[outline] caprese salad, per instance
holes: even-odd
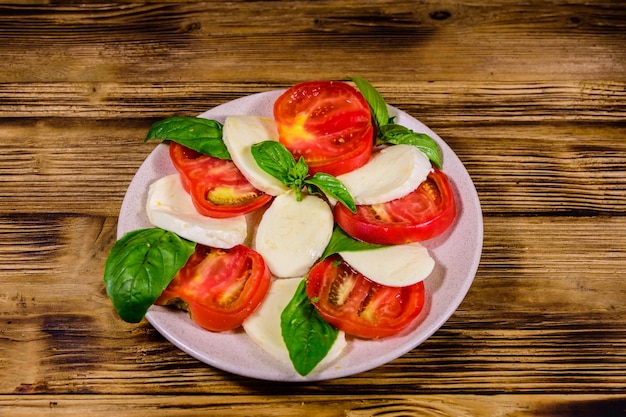
[[[433,139],[395,123],[381,94],[364,79],[353,77],[350,81],[313,81],[296,84],[278,97],[273,106],[273,119],[250,115],[231,115],[222,122],[200,118],[174,117],[155,123],[145,140],[162,140],[169,144],[169,155],[177,172],[150,184],[145,211],[153,227],[129,232],[114,244],[107,259],[104,276],[107,293],[120,317],[127,322],[140,322],[151,305],[170,305],[187,310],[192,320],[207,331],[219,332],[242,328],[251,339],[276,358],[292,363],[298,374],[305,375],[340,356],[350,337],[374,339],[392,336],[409,327],[424,306],[424,282],[436,264],[422,242],[443,233],[455,221],[456,209],[451,187],[442,169],[441,153]]]

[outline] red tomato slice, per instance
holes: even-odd
[[[227,250],[212,248],[198,244],[195,251],[186,264],[177,274],[156,302],[157,305],[178,305],[189,311],[193,321],[204,328],[213,331],[223,331],[237,328],[257,308],[268,292],[271,280],[271,274],[261,255],[249,248],[239,245]]]
[[[336,254],[314,265],[307,278],[307,293],[322,317],[332,325],[350,335],[368,339],[385,337],[397,334],[412,323],[424,306],[424,287],[423,282],[404,287],[389,287],[374,283],[353,269]]]
[[[365,164],[369,159],[372,151],[374,130],[369,105],[361,94],[351,86],[343,82],[333,81],[311,81],[298,84],[290,88],[275,101],[273,111],[279,134],[279,140],[294,156],[298,160],[302,155],[308,165],[310,174],[324,172],[336,176],[353,170]]]
[[[185,190],[191,195],[196,210],[203,215],[215,218],[226,218],[251,212],[265,205],[271,200],[272,196],[264,193],[252,186],[232,161],[224,160],[199,153],[175,142],[171,142],[169,151],[172,162],[179,173]]]
[[[358,205],[356,214],[351,212],[341,204],[337,204],[334,210],[335,220],[344,231],[356,239],[372,243],[392,245],[427,240],[444,232],[452,223],[456,216],[456,207],[451,187],[446,175],[439,170],[434,169],[417,189],[406,196],[386,203],[370,205]]]

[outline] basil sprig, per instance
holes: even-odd
[[[104,279],[107,293],[120,317],[125,321],[133,323],[141,321],[148,309],[158,298],[176,274],[185,264],[195,249],[196,244],[182,238],[171,232],[158,228],[149,228],[136,230],[128,233],[114,244],[105,263]]]
[[[310,194],[323,194],[340,202],[353,212],[356,212],[356,206],[352,197],[346,187],[335,177],[329,174],[323,173],[317,173],[309,177],[308,166],[301,156],[297,162],[291,153],[281,143],[274,141],[263,141],[252,146],[251,151],[254,158],[259,167],[282,182],[285,185],[295,191],[297,201],[302,201],[302,190],[305,186]]]
[[[339,226],[335,225],[329,242],[320,259],[322,260],[334,254],[341,252],[370,250],[388,247],[385,245],[375,244],[357,240],[350,236],[342,229]]]
[[[396,124],[393,119],[389,115],[387,106],[383,98],[380,94],[369,82],[362,78],[356,77],[350,77],[368,103],[372,112],[376,133],[376,144],[406,144],[414,146],[427,155],[433,165],[438,168],[442,168],[443,158],[441,151],[434,140],[429,135],[422,133],[418,133],[404,126]]]
[[[287,347],[292,364],[298,373],[303,376],[308,374],[321,362],[331,349],[338,335],[338,330],[323,319],[317,310],[311,303],[306,292],[306,281],[302,280],[292,298],[281,314],[281,333]]]
[[[231,156],[222,138],[223,132],[223,126],[220,122],[208,119],[193,117],[172,117],[157,122],[152,125],[144,141],[155,139],[173,141],[203,154],[209,155],[221,159],[230,160]]]

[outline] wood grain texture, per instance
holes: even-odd
[[[548,416],[626,416],[626,62],[626,3],[618,1],[394,1],[390,0],[256,1],[75,2],[59,0],[4,0],[0,5],[0,416],[54,415],[254,416]],[[147,323],[125,324],[116,315],[103,289],[104,261],[115,239],[120,204],[134,173],[156,144],[142,142],[152,122],[175,115],[193,116],[229,100],[311,79],[344,79],[351,74],[368,78],[388,101],[431,127],[449,144],[469,171],[480,197],[484,218],[483,254],[474,283],[457,312],[427,342],[382,367],[341,379],[308,384],[263,382],[232,375],[199,362],[170,344]]]
[[[383,394],[389,392],[411,394],[418,386],[421,393],[480,392],[484,393],[533,392],[619,393],[626,382],[626,289],[618,277],[626,275],[626,219],[622,217],[597,219],[592,230],[587,218],[523,219],[502,217],[486,218],[484,254],[476,281],[458,311],[431,339],[400,359],[361,375],[310,385],[262,383],[234,377],[200,363],[163,340],[148,324],[124,324],[115,314],[105,294],[102,273],[107,251],[115,237],[115,218],[48,216],[44,223],[35,216],[28,218],[3,218],[0,248],[7,255],[0,265],[2,328],[0,343],[7,378],[0,380],[0,391],[32,394],[91,393],[191,393],[206,390],[231,394],[247,388],[268,393],[290,386],[291,392],[342,391]],[[608,231],[598,240],[596,229]],[[13,243],[17,241],[26,242],[19,248]]]
[[[518,2],[497,1],[468,3],[395,1],[255,2],[142,3],[75,5],[69,4],[43,8],[7,4],[0,9],[0,37],[12,40],[0,52],[0,78],[7,82],[68,81],[105,82],[123,79],[129,82],[198,81],[295,83],[304,79],[344,77],[351,74],[387,81],[404,80],[549,80],[556,81],[594,79],[599,72],[609,79],[618,79],[623,73],[626,8],[619,2],[570,3]],[[42,71],[32,63],[43,59],[52,70]],[[371,59],[384,53],[387,59]],[[290,71],[284,71],[287,59]]]
[[[626,125],[619,123],[603,123],[602,131],[587,123],[575,124],[556,122],[547,118],[542,122],[503,125],[485,122],[479,126],[451,119],[447,126],[438,128],[436,122],[431,126],[456,152],[474,180],[485,214],[555,214],[577,215],[594,214],[610,215],[624,213],[626,206],[623,191],[626,187]],[[155,143],[142,143],[148,129],[156,119],[106,119],[78,118],[68,119],[67,118],[0,119],[0,126],[6,143],[0,156],[0,209],[7,212],[42,213],[58,212],[114,216],[118,214],[124,194],[135,172],[154,147]],[[429,115],[414,110],[415,115],[428,123]]]
[[[401,83],[383,81],[384,77],[379,74],[370,80],[381,93],[387,102],[431,123],[455,126],[460,123],[481,125],[496,123],[533,123],[549,121],[562,123],[575,122],[579,124],[592,122],[621,123],[626,113],[626,82],[611,82],[604,80],[565,82],[457,81],[416,81]],[[286,88],[289,84],[274,84],[254,82],[242,83],[188,82],[138,83],[124,82],[89,82],[71,83],[61,82],[19,83],[7,82],[0,84],[0,113],[4,117],[20,118],[25,117],[144,118],[148,117],[161,118],[177,114],[194,116],[219,104],[248,95],[273,89]],[[347,79],[345,74],[338,79]]]
[[[313,415],[321,417],[410,416],[499,417],[530,417],[534,416],[553,417],[621,416],[626,405],[626,397],[617,395],[595,396],[582,395],[573,397],[554,395],[522,396],[503,395],[486,397],[463,395],[451,397],[431,395],[346,397],[329,400],[324,396],[308,396],[295,398],[256,396],[252,395],[235,397],[225,396],[179,396],[176,405],[170,404],[167,398],[138,396],[108,396],[73,395],[62,398],[44,395],[35,399],[13,396],[0,399],[0,407],[11,408],[14,417],[30,416],[35,412],[42,416],[55,416],[61,413],[65,416],[83,416],[85,412],[96,417],[109,415],[140,416],[144,415],[181,417],[202,415],[213,416],[300,416]]]

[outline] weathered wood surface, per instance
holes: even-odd
[[[280,415],[617,416],[626,414],[626,7],[619,1],[439,2],[345,1],[312,2],[171,2],[141,3],[5,2],[0,4],[0,380],[0,415],[164,415]],[[195,115],[228,100],[314,78],[341,78],[355,74],[369,79],[389,102],[423,121],[449,143],[472,175],[482,203],[485,226],[483,257],[473,286],[457,312],[431,339],[401,358],[364,374],[311,384],[266,383],[234,376],[204,365],[175,348],[146,323],[131,325],[118,320],[104,292],[103,263],[114,240],[120,204],[135,171],[155,145],[141,141],[152,122],[173,115]]]
[[[138,417],[148,415],[157,417],[232,416],[248,417],[295,416],[313,415],[323,417],[413,416],[497,417],[517,416],[522,417],[619,416],[623,415],[623,402],[619,396],[601,395],[580,395],[574,401],[570,395],[507,395],[485,396],[459,395],[414,395],[409,397],[396,395],[340,396],[317,395],[300,396],[287,392],[282,396],[250,395],[228,396],[176,396],[176,405],[172,405],[171,397],[124,395],[68,395],[60,398],[56,396],[8,396],[4,399],[0,398],[0,405],[11,409],[11,417],[31,416],[35,410],[40,416],[83,416],[87,414],[95,417],[117,415]]]

